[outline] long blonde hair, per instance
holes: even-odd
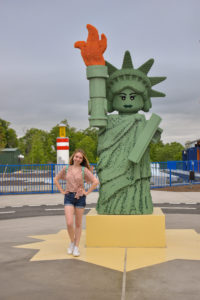
[[[83,160],[80,165],[85,167],[89,169],[91,171],[90,165],[85,153],[82,149],[76,149],[71,156],[69,160],[69,164],[72,165],[74,164],[74,161],[73,161],[75,154],[79,152],[80,153],[82,154],[83,158]]]

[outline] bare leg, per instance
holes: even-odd
[[[74,206],[68,205],[67,205],[64,207],[65,211],[65,216],[67,228],[68,232],[71,242],[74,242],[74,237],[75,233],[73,225],[73,221],[74,211],[75,211]]]
[[[84,211],[84,208],[75,208],[75,246],[79,246],[80,239],[82,230],[82,219]]]

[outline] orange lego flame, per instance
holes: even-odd
[[[75,48],[79,48],[81,50],[81,54],[86,65],[86,66],[95,65],[105,65],[105,61],[103,55],[107,47],[107,39],[105,35],[103,34],[101,35],[101,39],[99,39],[99,34],[97,29],[93,26],[89,24],[87,24],[88,34],[87,42],[83,41],[79,41],[75,42],[74,46]]]

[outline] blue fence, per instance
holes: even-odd
[[[65,165],[59,164],[35,164],[33,165],[0,165],[0,195],[6,194],[10,194],[51,193],[57,193],[58,190],[53,181],[53,179],[56,175]],[[200,183],[200,161],[169,161],[167,162],[157,162],[151,163],[151,188],[155,188],[179,185],[185,185],[190,183],[189,176],[191,171],[195,171],[195,178],[193,183]],[[96,164],[91,165],[92,169],[94,175],[97,176],[96,171]],[[62,185],[64,189],[64,181],[61,181],[61,185]],[[85,183],[86,190],[89,186]]]
[[[151,188],[155,188],[171,186],[183,185],[192,184],[190,183],[196,184],[200,184],[200,161],[194,160],[196,161],[174,161],[151,163],[151,175],[152,173],[151,182]],[[195,172],[194,173],[194,180],[191,181],[190,178],[191,171]]]
[[[0,195],[5,194],[23,194],[28,193],[26,194],[41,193],[54,193],[59,192],[53,180],[56,175],[65,165],[63,164],[35,164],[33,165],[0,165]],[[95,164],[91,164],[92,171],[95,176],[97,176],[96,173]],[[60,183],[64,189],[65,182],[61,180]],[[86,189],[90,186],[85,183],[85,187]]]

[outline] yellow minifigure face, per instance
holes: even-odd
[[[126,88],[114,96],[113,101],[113,109],[119,112],[120,113],[126,114],[136,113],[142,109],[144,105],[143,99],[141,95],[135,93],[132,89],[128,88]]]

